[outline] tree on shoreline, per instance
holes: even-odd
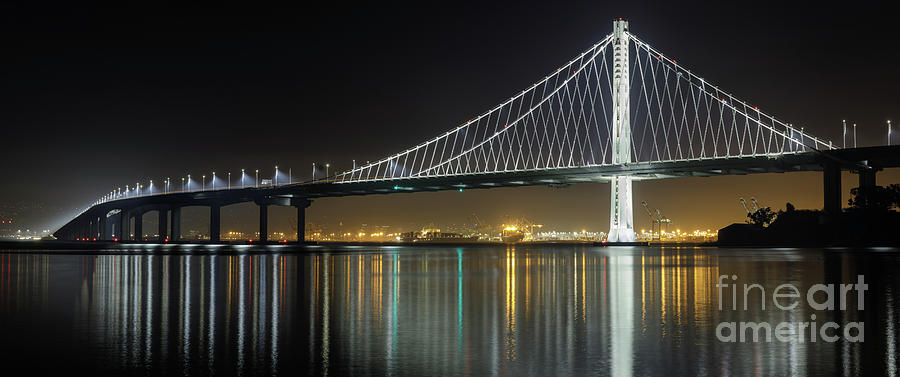
[[[867,190],[861,190],[857,187],[850,190],[852,197],[848,201],[849,206],[854,209],[869,209],[892,210],[900,208],[900,184],[893,184],[886,186],[874,186]]]
[[[757,210],[751,213],[748,213],[748,222],[754,225],[761,227],[767,227],[774,221],[776,217],[776,213],[772,211],[770,207],[765,207]]]

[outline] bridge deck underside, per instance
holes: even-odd
[[[315,183],[301,186],[307,197],[331,197],[357,195],[384,194],[402,192],[413,192],[539,185],[563,185],[588,182],[608,182],[611,177],[625,175],[632,176],[636,180],[658,179],[684,177],[698,177],[763,173],[780,173],[794,171],[813,171],[822,170],[821,165],[811,153],[800,153],[790,155],[708,159],[645,163],[633,163],[625,165],[561,168],[555,169],[464,175],[444,177],[432,177],[397,179],[378,181],[343,183]],[[295,189],[290,186],[274,190],[289,194]]]

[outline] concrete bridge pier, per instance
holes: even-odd
[[[173,207],[170,209],[171,215],[171,226],[169,235],[170,237],[170,241],[179,241],[181,237],[181,207]]]
[[[110,232],[109,231],[109,224],[107,220],[107,213],[101,213],[98,222],[99,226],[99,235],[98,240],[108,240]]]
[[[129,224],[129,215],[127,211],[123,209],[119,215],[118,221],[118,225],[117,238],[120,240],[127,240],[128,238],[130,225]]]
[[[221,222],[221,206],[217,204],[211,204],[210,207],[209,228],[209,232],[210,242],[220,242]]]
[[[858,196],[861,200],[861,205],[865,207],[870,205],[869,195],[872,190],[872,188],[876,186],[876,177],[877,169],[873,168],[868,169],[862,169],[857,171],[859,184],[858,189]]]
[[[268,204],[262,202],[259,206],[259,242],[267,242],[268,238]]]
[[[119,240],[127,240],[129,233],[130,229],[129,220],[129,215],[127,211],[123,209],[119,214],[117,224],[118,229],[117,230],[116,235]]]
[[[842,205],[841,202],[841,167],[837,162],[829,161],[824,164],[823,171],[824,200],[823,211],[829,215],[835,215],[841,212]]]
[[[168,227],[167,223],[168,217],[168,208],[162,207],[157,209],[158,213],[158,242],[166,242],[169,240],[168,233]]]
[[[311,204],[311,200],[301,197],[269,197],[254,201],[259,207],[259,242],[268,242],[268,209],[270,205],[291,206],[297,208],[297,238],[299,243],[305,242],[305,211]]]
[[[143,241],[143,213],[139,211],[133,214],[134,222],[134,231],[133,240],[138,241]]]
[[[306,209],[311,205],[312,201],[305,198],[296,198],[291,201],[292,206],[296,207],[297,211],[297,242],[301,244],[305,243],[305,213]]]

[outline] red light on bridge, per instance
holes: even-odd
[[[752,108],[755,110],[759,110],[759,107],[755,106]]]
[[[115,242],[118,242],[118,238],[113,238],[114,243]]]

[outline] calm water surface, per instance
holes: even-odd
[[[900,255],[895,250],[655,248],[609,248],[570,246],[426,247],[324,247],[312,248],[172,247],[146,246],[86,253],[0,250],[0,300],[1,362],[35,373],[44,371],[142,375],[275,374],[310,375],[537,375],[897,375],[898,309]],[[769,298],[764,311],[757,293],[748,297],[748,309],[731,310],[731,292],[725,289],[724,310],[719,310],[718,276],[737,276],[737,284],[760,284],[768,295],[781,283],[795,284],[803,295],[812,284],[855,283],[858,275],[865,275],[864,310],[858,310],[855,293],[850,293],[847,310],[816,311],[803,301],[793,310],[776,309]],[[809,321],[813,313],[818,324],[864,322],[863,342],[804,340],[723,343],[715,335],[720,322],[743,321],[778,323]]]

